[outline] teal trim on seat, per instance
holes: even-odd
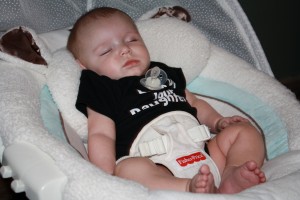
[[[259,126],[263,131],[265,139],[268,159],[274,158],[284,153],[289,151],[288,144],[288,135],[287,130],[283,122],[280,117],[271,106],[261,100],[257,97],[249,93],[230,84],[198,76],[198,77],[191,82],[187,87],[191,92],[196,93],[224,101],[229,103],[237,107],[245,113],[253,118]]]
[[[64,133],[61,120],[60,118],[58,109],[56,103],[55,103],[49,90],[47,85],[46,85],[42,88],[40,96],[41,109],[40,111],[44,125],[50,134],[62,141],[67,143],[67,140]]]

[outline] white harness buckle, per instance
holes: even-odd
[[[155,155],[159,155],[167,153],[167,135],[164,135],[159,138],[157,138],[153,140],[146,142],[144,142],[140,143],[138,148],[140,153],[142,157],[147,157]]]
[[[207,126],[203,125],[199,125],[199,126],[194,127],[187,130],[188,134],[192,139],[195,142],[202,142],[210,139],[211,137],[210,131],[209,130]]]

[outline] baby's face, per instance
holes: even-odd
[[[100,75],[104,75],[116,80],[128,76],[138,76],[143,75],[148,68],[149,67],[150,59],[148,51],[139,33],[136,28],[128,19],[124,19],[124,17],[119,15],[111,16],[104,20],[97,20],[86,26],[81,40],[82,45],[81,46],[82,50],[79,57],[79,60],[83,67],[93,71]]]

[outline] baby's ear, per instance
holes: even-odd
[[[81,60],[76,59],[76,61],[80,66],[83,70],[88,69],[79,61]]]

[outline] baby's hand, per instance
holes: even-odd
[[[220,119],[217,123],[216,128],[217,131],[219,132],[224,129],[228,126],[235,123],[244,122],[249,122],[249,120],[240,116],[233,116],[229,117],[224,117]]]

